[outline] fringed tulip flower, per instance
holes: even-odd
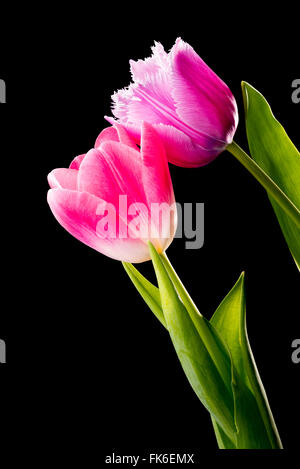
[[[97,139],[95,147],[86,154],[75,158],[68,169],[63,168],[55,169],[49,174],[48,179],[51,188],[48,193],[48,202],[53,213],[60,224],[77,239],[98,251],[114,259],[130,262],[142,262],[150,259],[148,240],[153,243],[158,252],[163,252],[171,242],[175,234],[177,218],[173,189],[164,148],[156,131],[150,124],[144,123],[141,130],[141,149],[136,145],[122,126],[118,125],[103,130]]]
[[[168,54],[159,42],[152,48],[153,56],[144,60],[130,61],[133,83],[127,88],[119,91],[113,95],[113,105],[112,112],[116,119],[105,117],[112,124],[116,121],[124,125],[131,136],[138,143],[140,139],[142,121],[146,121],[152,124],[158,132],[164,143],[168,159],[173,164],[185,167],[195,167],[207,164],[220,154],[232,140],[238,123],[238,114],[236,102],[229,88],[206,64],[196,53],[192,47],[179,38]]]

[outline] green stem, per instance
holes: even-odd
[[[230,392],[232,391],[231,386],[231,363],[225,358],[223,340],[217,337],[216,331],[212,332],[211,324],[199,311],[180,279],[168,258],[165,252],[159,255],[168,274],[177,292],[189,315],[195,326],[213,361],[221,376],[223,376],[225,385]]]
[[[167,271],[182,301],[190,315],[196,314],[203,317],[196,306],[186,289],[182,283],[179,277],[167,256],[164,251],[160,256]]]
[[[239,145],[233,142],[226,147],[226,148],[256,179],[266,190],[268,193],[277,203],[294,222],[300,229],[300,212],[294,204],[280,188],[260,167]]]

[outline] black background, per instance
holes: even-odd
[[[230,7],[224,13],[217,8],[200,13],[192,6],[171,7],[163,13],[160,5],[150,5],[106,7],[99,11],[91,7],[87,14],[80,9],[64,11],[47,8],[27,12],[31,20],[8,30],[3,40],[0,76],[7,83],[7,105],[0,108],[1,129],[3,245],[3,311],[0,322],[0,336],[7,343],[7,364],[1,366],[3,401],[3,445],[12,461],[17,456],[57,461],[81,458],[87,465],[103,463],[105,456],[113,453],[146,455],[150,452],[194,452],[199,462],[203,453],[219,455],[208,415],[186,381],[168,336],[133,288],[120,263],[103,256],[77,241],[60,227],[46,205],[47,175],[55,167],[67,167],[72,158],[92,147],[98,134],[107,124],[103,116],[110,113],[110,94],[130,82],[128,60],[148,57],[154,40],[160,41],[169,50],[178,36],[189,42],[214,71],[229,85],[239,104],[240,122],[235,140],[247,150],[240,85],[245,79],[263,93],[296,146],[300,147],[299,130],[300,105],[291,101],[291,82],[299,76],[296,35],[296,15],[291,10],[289,18],[263,18],[257,9],[251,17],[246,9],[235,18]],[[208,319],[244,269],[246,276],[248,329],[251,344],[285,448],[291,451],[296,449],[299,436],[299,366],[291,362],[291,341],[299,336],[298,274],[264,190],[229,153],[225,152],[207,167],[194,170],[170,166],[177,202],[205,202],[205,244],[199,251],[184,250],[184,241],[175,239],[167,254],[202,312]],[[139,266],[153,280],[151,263]]]

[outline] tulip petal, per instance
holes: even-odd
[[[221,150],[226,144],[231,143],[237,125],[238,117],[237,108],[235,100],[230,90],[227,86],[207,65],[196,53],[192,47],[180,39],[177,40],[171,51],[172,63],[172,94],[176,104],[177,113],[181,120],[204,137],[213,138],[216,140],[215,144],[217,149]],[[206,145],[202,140],[201,145],[211,148],[211,142]]]
[[[119,139],[117,131],[115,127],[107,127],[101,131],[96,140],[94,146],[97,150],[100,146],[102,142],[103,143],[105,141],[119,141]]]
[[[64,228],[75,237],[84,243],[97,250],[99,241],[96,233],[96,228],[99,217],[96,216],[98,204],[101,202],[98,198],[88,193],[55,188],[48,191],[47,199],[50,207],[55,217]]]
[[[128,87],[117,92],[112,96],[113,104],[112,112],[121,124],[137,124],[141,125],[142,121],[146,121],[152,124],[157,124],[162,122],[166,124],[171,124],[176,114],[175,103],[172,96],[169,78],[171,62],[161,43],[156,43],[152,49],[153,55],[145,60],[130,61],[131,72],[134,82]]]
[[[216,151],[216,148],[205,148],[195,142],[189,136],[172,125],[159,124],[155,124],[151,126],[156,130],[163,142],[169,162],[175,165],[183,167],[189,167],[191,168],[205,165],[217,157],[222,150]],[[123,126],[131,137],[133,139],[139,144],[141,140],[141,126],[137,126],[128,124],[124,124]],[[113,125],[117,122],[112,117],[105,116],[105,119]]]
[[[126,123],[126,124],[123,123],[122,125],[126,130],[131,139],[136,143],[134,144],[140,144],[141,132],[141,126],[138,124],[130,124]],[[112,117],[108,116],[104,116],[105,120],[114,126],[118,125],[118,122]]]
[[[78,187],[79,191],[88,192],[100,198],[113,205],[119,214],[120,196],[123,197],[122,204],[126,204],[126,211],[129,214],[128,221],[123,222],[126,226],[129,222],[129,230],[131,238],[140,237],[147,239],[149,238],[148,206],[142,183],[142,164],[139,152],[119,142],[105,141],[101,145],[99,150],[93,149],[88,152],[80,168],[78,178]],[[133,225],[135,219],[138,223],[138,229]],[[126,201],[123,200],[126,195]]]
[[[120,143],[122,143],[137,151],[138,151],[137,145],[136,144],[130,136],[127,131],[126,128],[118,123],[116,123],[115,126],[117,130]]]
[[[175,233],[177,225],[177,210],[166,154],[162,141],[154,128],[149,124],[144,121],[142,126],[141,147],[141,153],[143,161],[143,168],[142,179],[148,205],[151,209],[151,223],[153,244],[155,244],[159,251],[163,251],[170,243]]]
[[[85,154],[81,154],[81,155],[76,156],[72,161],[69,167],[70,169],[74,169],[79,170],[79,168],[85,156]]]
[[[72,235],[80,241],[101,253],[115,259],[127,262],[139,263],[150,259],[148,247],[146,243],[139,239],[126,238],[122,239],[109,237],[104,238],[97,234],[97,225],[102,216],[97,215],[99,212],[99,206],[103,208],[104,201],[88,193],[55,188],[48,191],[48,203],[55,217],[62,226]]]
[[[112,174],[108,164],[105,161],[100,151],[96,149],[91,149],[86,155],[80,167],[78,175],[78,191],[87,192],[116,205],[120,190]]]
[[[110,127],[103,129],[97,138],[95,144],[95,148],[98,149],[103,142],[108,141],[114,141],[123,143],[136,150],[137,150],[137,147],[135,143],[131,138],[124,127],[118,123],[115,122],[113,127]]]
[[[174,202],[174,194],[165,151],[162,141],[154,127],[144,121],[142,125],[141,144],[141,154],[143,162],[142,176],[146,197],[147,195],[148,204],[165,202],[171,204]]]
[[[124,89],[117,91],[112,97],[113,104],[112,111],[114,115],[122,125],[129,125],[140,126],[143,120],[153,124],[157,124],[161,123],[168,124],[172,124],[173,120],[177,118],[176,113],[175,103],[171,93],[170,81],[169,77],[171,72],[171,62],[169,56],[165,51],[161,44],[156,42],[152,49],[152,56],[144,60],[130,61],[130,65],[132,76],[134,82]]]
[[[119,188],[119,193],[128,195],[128,203],[132,203],[137,202],[142,203],[146,203],[145,193],[141,183],[142,177],[142,162],[139,152],[121,143],[113,142],[105,142],[101,145],[100,149],[102,156],[102,160],[105,164],[105,169],[106,173],[111,175],[110,178],[113,178]]]
[[[139,85],[138,89],[141,89],[154,98],[169,108],[175,113],[174,101],[171,92],[169,76],[171,64],[170,59],[168,55],[161,44],[155,41],[155,45],[151,48],[152,52],[152,56],[143,60],[134,61],[130,59],[130,65],[133,81]]]
[[[109,167],[108,171],[111,171],[111,177],[114,183],[118,185],[118,190],[114,192],[118,194],[126,195],[127,199],[128,213],[130,214],[129,221],[138,216],[140,228],[140,232],[144,234],[144,238],[149,239],[149,208],[143,184],[143,163],[139,152],[130,148],[122,143],[106,142],[100,146],[102,155],[103,153],[104,160]],[[131,235],[137,235],[136,230],[133,234],[129,224],[129,230]]]
[[[217,153],[215,149],[206,149],[196,143],[187,135],[185,133],[170,125],[159,124],[153,126],[162,140],[170,163],[183,167],[193,168],[202,166],[213,160],[220,152]]]
[[[77,188],[77,181],[78,171],[74,169],[58,168],[50,172],[48,176],[48,182],[51,188],[61,188],[65,189],[76,190]]]
[[[156,74],[169,67],[169,62],[168,53],[165,52],[164,48],[161,43],[155,41],[153,46],[151,48],[152,52],[152,56],[145,59],[136,61],[130,60],[130,65],[132,77],[135,82],[145,85],[149,81],[149,77]]]
[[[105,141],[98,150],[94,149],[89,151],[80,167],[78,178],[78,190],[88,192],[117,206],[119,195],[124,194],[128,196],[128,203],[139,202],[145,202],[145,195],[141,184],[142,166],[139,152],[119,142]]]
[[[119,120],[117,121],[124,125],[129,124],[141,125],[143,120],[153,124],[163,122],[169,122],[162,114],[159,107],[153,105],[153,102],[142,95],[142,86],[131,84],[128,88],[120,90],[112,96],[113,105],[112,109],[113,115]]]

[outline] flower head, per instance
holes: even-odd
[[[146,121],[152,124],[159,134],[163,141],[169,162],[179,166],[192,167],[205,165],[219,155],[232,140],[238,123],[238,115],[236,102],[229,88],[206,64],[196,53],[190,45],[179,38],[168,54],[160,43],[156,43],[152,49],[152,56],[144,60],[130,61],[133,82],[126,88],[115,93],[112,98],[113,102],[112,112],[115,118],[105,117],[111,123],[118,122],[124,125],[131,136],[136,142],[140,142],[141,130],[141,122]]]
[[[148,241],[151,241],[159,252],[164,251],[172,241],[176,230],[177,217],[173,189],[164,148],[157,133],[150,124],[143,123],[141,133],[141,146],[140,150],[130,137],[125,129],[119,124],[103,130],[96,140],[95,147],[86,154],[80,155],[73,160],[69,168],[59,168],[52,171],[47,177],[51,188],[48,192],[48,202],[55,217],[64,228],[76,238],[105,255],[122,261],[133,262],[142,262],[150,259]]]

